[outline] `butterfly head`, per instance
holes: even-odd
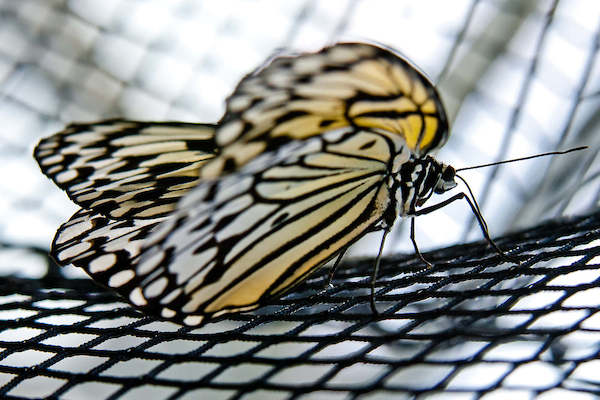
[[[456,171],[452,166],[439,162],[432,157],[426,156],[422,161],[423,163],[421,184],[418,187],[414,204],[419,207],[423,205],[433,194],[442,194],[456,187],[458,183],[455,181]]]
[[[400,190],[395,190],[400,215],[413,215],[417,207],[421,207],[433,194],[442,194],[452,189],[457,186],[456,177],[456,171],[452,166],[439,162],[430,156],[412,158],[401,165],[399,172],[395,177],[395,183],[394,187]]]
[[[437,194],[441,194],[454,188],[457,186],[456,177],[456,170],[451,166],[446,164],[440,163],[441,170],[439,173],[439,177],[437,182],[433,190]]]

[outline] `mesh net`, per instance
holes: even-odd
[[[276,398],[388,398],[390,394],[492,396],[597,396],[600,391],[597,371],[599,343],[597,250],[600,165],[598,133],[600,2],[499,0],[396,2],[357,0],[224,2],[108,0],[0,0],[0,192],[0,394],[7,398],[63,397],[68,398]],[[497,243],[522,263],[506,263],[482,243],[464,244],[481,234],[467,206],[458,203],[417,219],[417,236],[421,249],[460,244],[425,254],[436,266],[426,271],[416,257],[399,255],[413,250],[401,223],[387,246],[389,253],[376,284],[378,317],[369,310],[369,281],[379,237],[367,238],[353,247],[355,258],[343,262],[330,288],[324,270],[286,297],[251,314],[234,315],[194,330],[143,317],[109,292],[100,289],[72,269],[55,267],[45,254],[55,230],[76,208],[41,175],[30,154],[34,142],[71,122],[115,118],[216,122],[223,110],[223,101],[241,77],[281,48],[316,49],[334,40],[378,40],[405,53],[437,82],[453,123],[453,136],[437,158],[459,167],[582,145],[591,147],[580,154],[465,172],[494,236],[503,234]],[[516,234],[503,233],[528,228]]]
[[[359,260],[346,264],[329,287],[327,270],[316,275],[288,296],[251,314],[235,315],[194,330],[142,316],[108,292],[97,289],[87,280],[37,280],[5,278],[0,281],[0,378],[3,383],[0,393],[8,399],[60,395],[70,398],[143,398],[241,398],[245,393],[257,398],[314,398],[368,394],[367,398],[387,398],[391,395],[450,393],[478,395],[491,392],[509,397],[545,393],[561,395],[566,391],[600,395],[597,357],[600,351],[599,254],[600,212],[587,217],[552,222],[498,239],[498,243],[521,264],[508,264],[481,242],[447,248],[424,255],[436,265],[427,271],[416,256],[385,258],[376,287],[378,316],[374,316],[369,306],[370,278],[373,260]]]

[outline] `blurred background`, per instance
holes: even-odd
[[[35,142],[73,122],[91,122],[107,118],[216,122],[224,111],[224,101],[241,78],[275,52],[318,49],[335,41],[376,41],[395,48],[419,66],[437,84],[451,118],[452,137],[436,157],[458,168],[582,145],[591,147],[586,151],[554,158],[545,158],[464,172],[481,206],[493,236],[564,215],[582,215],[598,209],[600,176],[599,143],[600,67],[597,60],[600,32],[600,2],[587,0],[423,0],[336,0],[238,1],[153,0],[0,0],[0,274],[39,277],[47,271],[45,255],[56,229],[77,209],[66,196],[42,175],[31,155]],[[417,220],[417,240],[423,250],[482,238],[467,205],[460,202]],[[386,253],[413,252],[405,225],[399,224],[387,245]],[[355,255],[375,254],[381,235],[372,234],[352,248]],[[476,382],[491,371],[479,363],[467,382]],[[4,330],[0,341],[24,340],[22,336]],[[425,375],[419,368],[402,382],[410,382]],[[337,325],[329,323],[320,334],[329,338]],[[243,347],[247,342],[230,342],[223,336],[228,348]],[[592,345],[578,337],[573,341],[592,350]],[[528,369],[521,384],[527,386],[532,375]],[[534,302],[534,309],[543,309],[549,302]],[[347,342],[343,352],[350,352],[352,342]],[[550,376],[544,368],[536,376]],[[211,329],[222,333],[222,323]],[[123,370],[138,371],[128,363]],[[521,358],[523,346],[514,350]],[[78,271],[64,269],[72,277]],[[26,369],[37,362],[22,363]],[[186,367],[187,374],[199,370]],[[532,343],[524,339],[519,346]]]
[[[424,1],[336,0],[324,2],[301,0],[279,1],[109,0],[0,0],[0,193],[0,241],[5,244],[0,254],[2,272],[43,274],[44,263],[32,252],[11,248],[16,245],[47,249],[57,227],[76,210],[64,194],[42,175],[30,154],[39,138],[56,132],[69,123],[114,118],[217,122],[224,109],[224,101],[240,78],[277,51],[314,50],[339,40],[374,40],[395,48],[419,66],[437,83],[451,119],[452,136],[437,158],[458,168],[580,145],[590,145],[589,151],[560,157],[539,159],[462,173],[477,196],[493,236],[559,215],[588,213],[598,204],[598,95],[600,71],[597,61],[600,2],[590,1],[428,0]],[[417,239],[423,250],[482,237],[466,203],[460,202],[417,220]],[[413,251],[407,233],[400,223],[385,251],[389,253]],[[353,254],[374,254],[380,235],[373,234],[354,247]]]
[[[0,0],[0,192],[0,241],[5,244],[0,254],[0,265],[5,272],[43,273],[44,263],[30,252],[5,248],[9,244],[48,248],[56,228],[76,210],[66,196],[41,174],[30,153],[39,138],[54,133],[73,121],[93,121],[113,117],[148,120],[218,121],[224,109],[224,101],[240,78],[277,51],[314,50],[338,40],[374,40],[398,49],[437,82],[451,119],[452,136],[437,158],[456,168],[585,144],[592,148],[576,155],[539,159],[463,173],[476,194],[493,236],[563,214],[581,214],[595,208],[598,202],[597,117],[600,66],[596,65],[600,3],[591,1],[508,1],[494,0],[360,1],[356,0],[308,1],[227,1],[53,0]],[[420,246],[425,249],[482,237],[466,204],[460,202],[417,220],[417,236]],[[413,251],[406,231],[399,223],[386,252]],[[354,247],[353,254],[374,254],[380,236],[373,234]]]

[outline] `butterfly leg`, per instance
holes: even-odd
[[[411,227],[410,238],[411,240],[416,253],[422,262],[425,263],[427,268],[432,268],[433,264],[426,260],[423,256],[418,247],[415,237],[415,218],[411,218]]]
[[[332,281],[336,271],[340,263],[343,258],[349,247],[344,247],[336,259],[333,265],[330,269],[329,274],[327,285],[327,287],[332,286]]]
[[[383,234],[378,254],[371,278],[371,288],[370,303],[372,311],[376,315],[380,314],[379,313],[376,308],[375,301],[375,284],[377,279],[378,273],[380,267],[381,259],[384,247],[385,241],[392,227],[386,227]]]
[[[509,256],[497,246],[495,242],[491,238],[487,229],[487,225],[484,220],[480,212],[478,207],[474,205],[472,200],[463,192],[461,192],[437,204],[414,211],[413,216],[417,216],[427,214],[437,210],[457,200],[464,199],[466,200],[477,220],[484,237],[486,240],[502,258],[509,262],[514,262],[519,263],[519,261]]]

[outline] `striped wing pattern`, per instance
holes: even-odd
[[[98,283],[116,290],[125,295],[129,289],[122,283],[133,278],[131,269],[135,259],[139,256],[142,244],[150,233],[162,219],[124,219],[114,220],[92,210],[81,209],[60,227],[52,243],[51,255],[62,265],[72,264],[83,269]]]
[[[448,124],[443,105],[433,84],[417,69],[391,50],[364,43],[339,43],[315,53],[302,54],[292,57],[280,57],[243,79],[234,92],[227,100],[226,111],[216,131],[217,144],[224,148],[223,153],[201,170],[203,178],[216,177],[236,169],[260,153],[274,148],[294,139],[303,139],[339,128],[351,126],[389,131],[403,137],[411,150],[418,156],[432,152],[444,144],[448,135]]]
[[[96,280],[119,291],[134,304],[150,313],[190,325],[197,325],[214,315],[254,309],[270,298],[279,296],[303,280],[311,273],[374,227],[382,218],[391,201],[386,184],[390,161],[399,150],[403,151],[401,138],[373,132],[353,130],[342,135],[327,134],[296,146],[288,145],[276,152],[264,154],[237,172],[217,180],[202,182],[186,196],[173,215],[160,221],[140,220],[136,222],[112,221],[99,217],[102,222],[87,218],[85,210],[62,227],[55,242],[54,255],[60,262],[71,262],[82,267]],[[81,243],[76,255],[70,240]],[[403,156],[410,157],[410,151],[404,150]]]
[[[277,158],[266,167],[263,159],[254,160],[239,172],[206,184],[202,183],[187,196],[174,216],[164,221],[147,240],[136,273],[145,278],[130,300],[141,307],[151,304],[160,315],[182,321],[189,325],[196,325],[213,315],[254,309],[270,298],[279,296],[300,282],[351,243],[358,239],[380,221],[391,200],[385,183],[390,161],[401,147],[400,140],[385,135],[363,131],[352,131],[338,139],[337,135],[325,135],[304,143],[297,151]]]
[[[73,201],[85,209],[91,209],[113,218],[155,218],[172,212],[179,198],[198,183],[199,168],[214,156],[216,149],[214,141],[214,125],[173,122],[140,122],[117,120],[109,120],[94,124],[72,124],[61,132],[40,141],[35,150],[34,155],[44,173],[66,192]]]

